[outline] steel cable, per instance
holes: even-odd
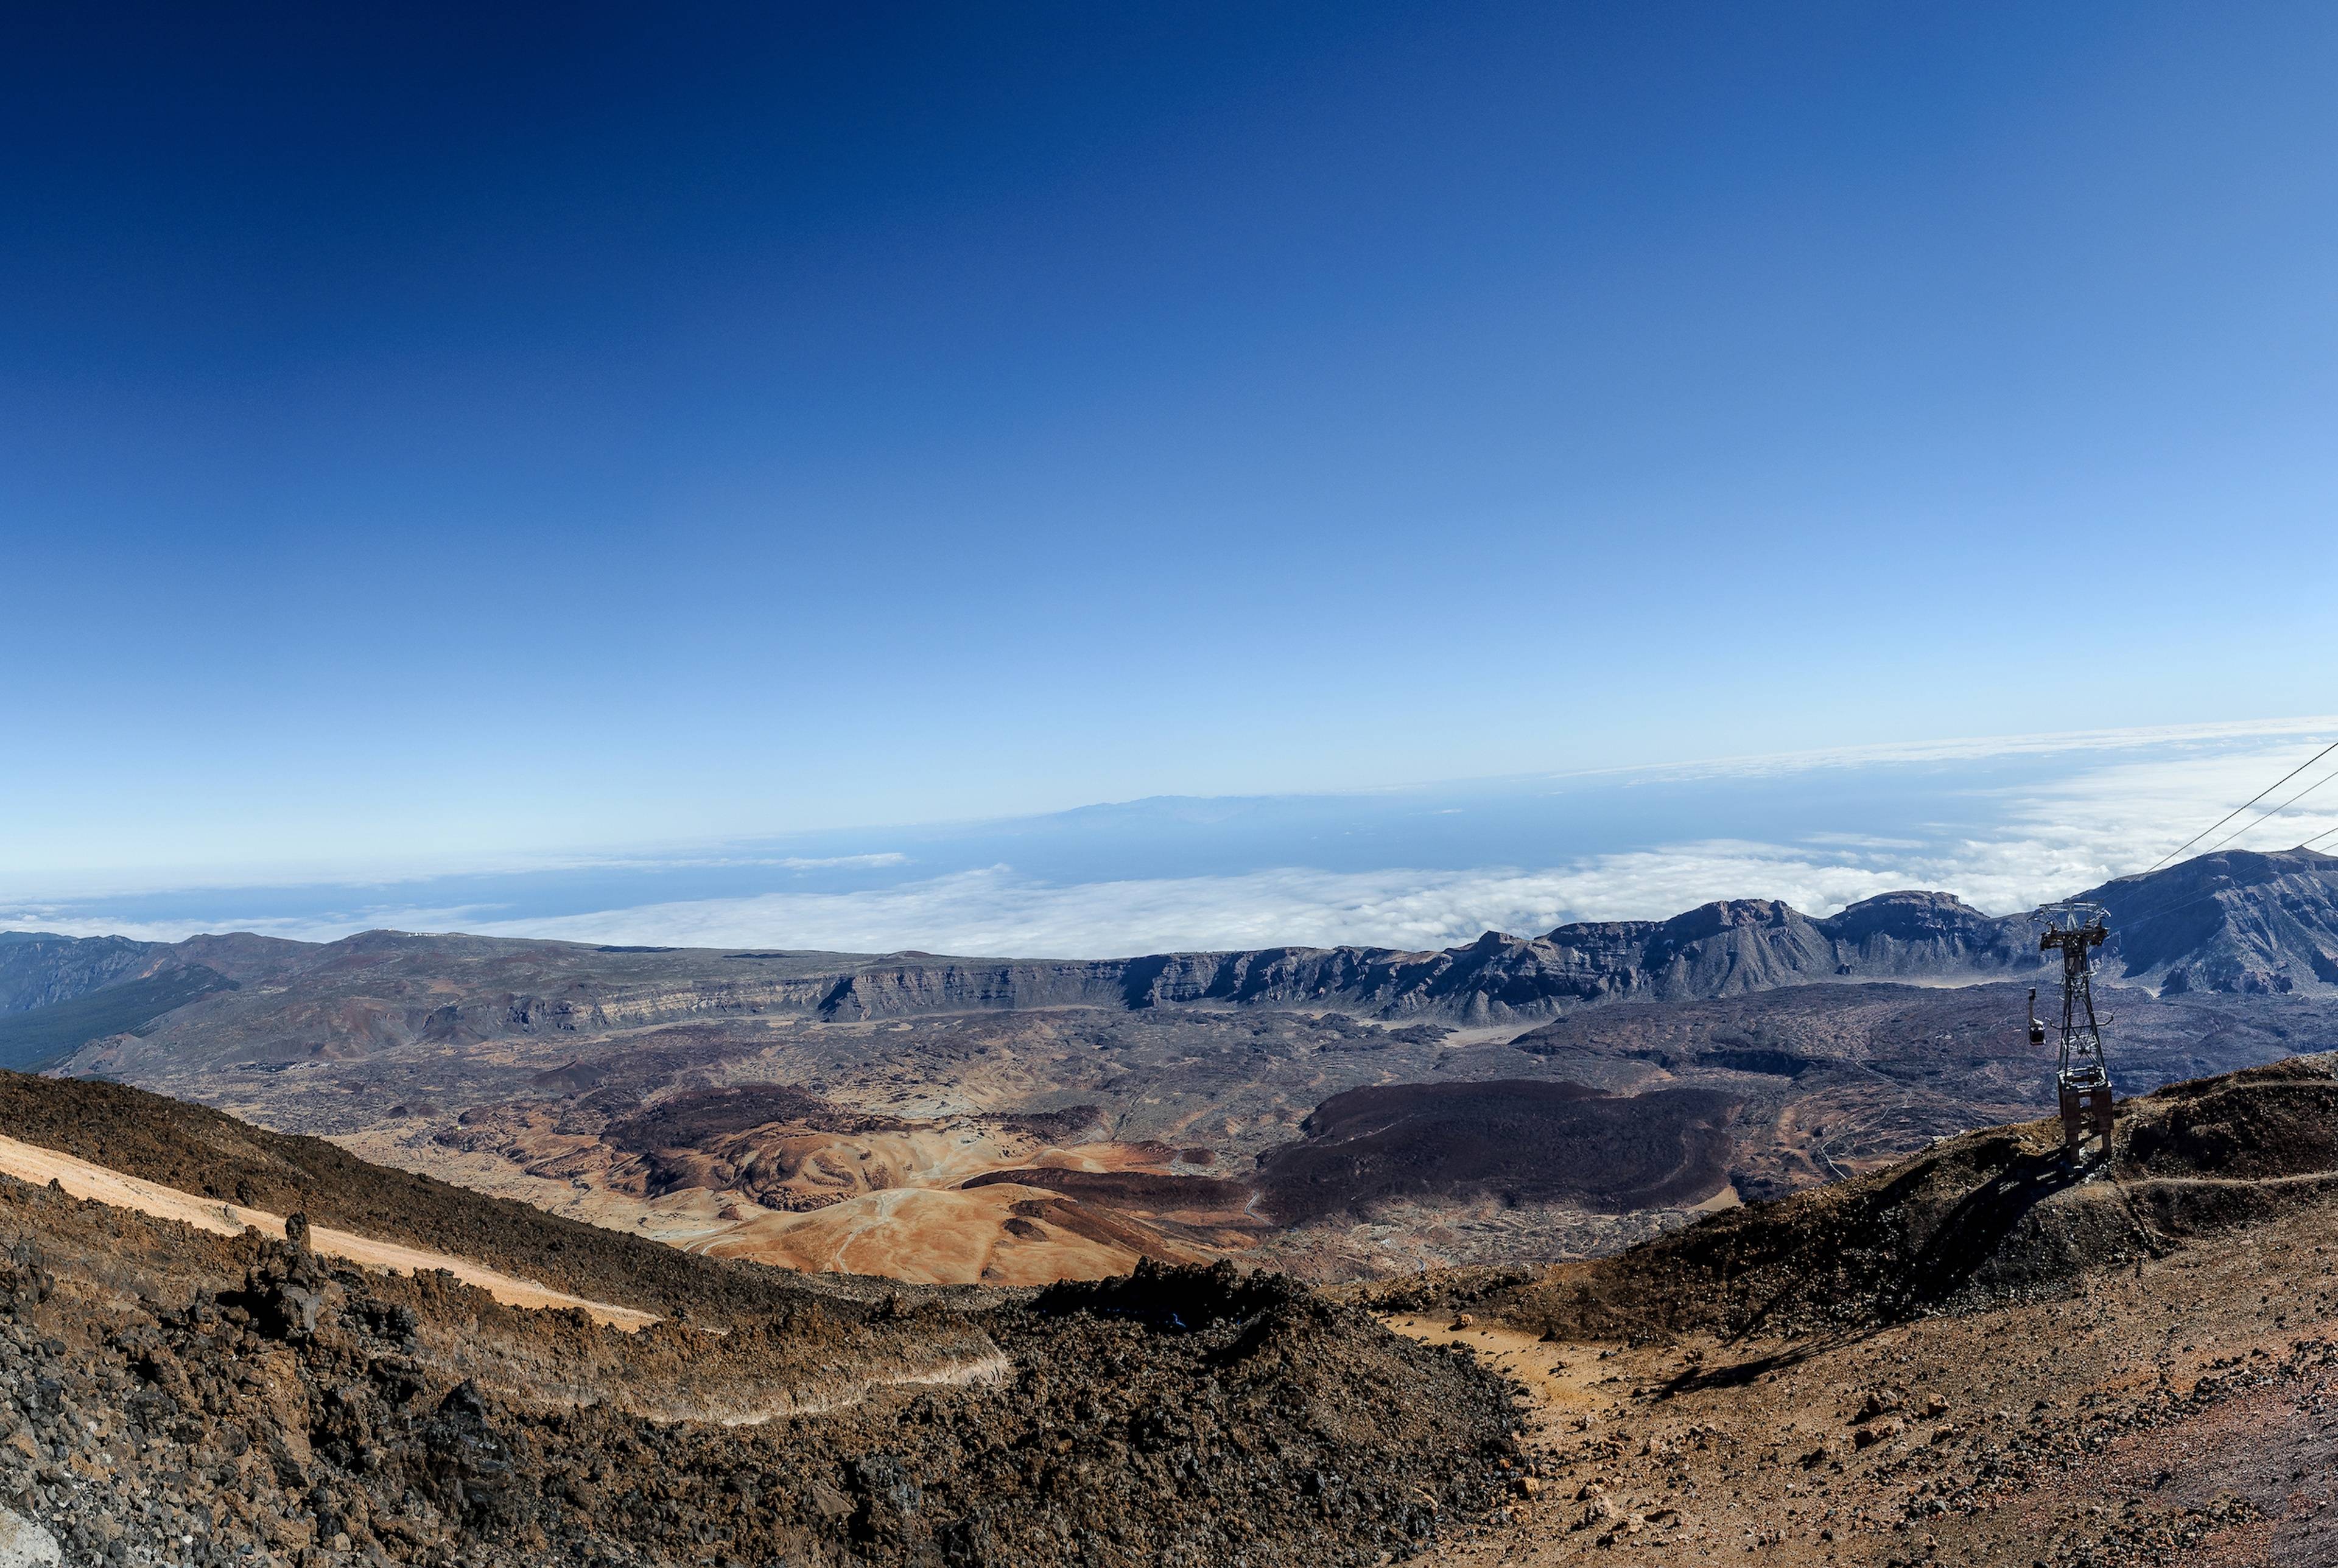
[[[2338,771],[2333,771],[2303,789],[2278,806],[2244,827],[2218,840],[2206,850],[2201,851],[2204,855],[2214,851],[2282,813],[2307,795],[2329,783],[2334,778],[2338,778]]]
[[[2252,798],[2146,867],[2145,876],[2165,866],[2196,844],[2242,814],[2333,751],[2338,750],[2338,740],[2333,740]]]

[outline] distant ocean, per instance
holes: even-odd
[[[172,938],[232,928],[320,940],[373,927],[542,936],[588,942],[1104,957],[1159,950],[1358,943],[1421,948],[1463,943],[1488,928],[1527,934],[1577,919],[1662,916],[1719,897],[1781,898],[1816,915],[1893,887],[1945,888],[1991,912],[2010,912],[2140,868],[2338,736],[2338,719],[1963,741],[1315,795],[1139,800],[1016,819],[887,827],[444,870],[395,880],[142,889],[96,896],[0,888],[0,927]],[[2338,783],[2236,840],[2238,848],[2283,848],[2338,828]]]

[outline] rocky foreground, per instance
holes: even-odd
[[[1429,1342],[1464,1344],[1531,1390],[1528,1463],[1513,1527],[1494,1539],[1442,1545],[1434,1559],[1458,1568],[1586,1562],[2028,1565],[2330,1564],[2338,1553],[2338,1088],[2330,1057],[2311,1057],[2181,1086],[2121,1104],[2117,1156],[2107,1167],[2075,1171],[2059,1158],[2056,1123],[1972,1133],[1879,1175],[1706,1221],[1612,1259],[1534,1273],[1461,1275],[1412,1286],[1400,1326]]]
[[[463,1201],[491,1206],[470,1236],[512,1230],[589,1296],[664,1314],[638,1334],[596,1324],[582,1311],[510,1308],[448,1276],[363,1273],[289,1240],[222,1236],[0,1178],[0,1494],[21,1544],[54,1543],[71,1563],[359,1564],[1179,1563],[1370,1563],[1448,1539],[1499,1507],[1518,1461],[1508,1388],[1468,1355],[1421,1346],[1280,1278],[1148,1268],[1125,1279],[1037,1292],[901,1291],[703,1259],[430,1185],[414,1187],[408,1239],[445,1242]],[[106,1136],[190,1174],[203,1142],[233,1145],[231,1121],[108,1087],[109,1108],[150,1127]],[[319,1192],[337,1219],[381,1204],[380,1193]],[[250,1148],[214,1147],[224,1169],[252,1160]],[[372,1171],[385,1192],[418,1179]]]
[[[496,1250],[569,1290],[660,1316],[630,1334],[576,1311],[511,1308],[443,1274],[364,1274],[288,1240],[218,1235],[0,1180],[0,1537],[91,1563],[1257,1564],[1370,1563],[1426,1554],[1459,1568],[1623,1560],[1818,1564],[2312,1564],[2338,1557],[2338,1057],[2313,1056],[2172,1087],[2121,1103],[2112,1159],[2075,1167],[2049,1122],[1966,1133],[1886,1171],[1733,1211],[1594,1263],[1431,1274],[1329,1298],[1273,1275],[1148,1266],[1125,1279],[1025,1292],[898,1288],[699,1259],[471,1195],[113,1085],[7,1084],[24,1132],[83,1127],[82,1151],[267,1201],[305,1183],[335,1224],[379,1223],[416,1246]]]

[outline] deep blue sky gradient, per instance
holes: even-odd
[[[2338,246],[2338,13],[2317,5],[1376,5],[65,8],[0,33],[0,860],[28,892],[67,875],[462,867],[505,854],[1032,812],[1151,794],[1260,794],[1933,737],[2326,712],[2338,646],[2333,299]]]

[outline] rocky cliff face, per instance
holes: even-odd
[[[1938,974],[1982,975],[2032,965],[2023,922],[1993,919],[1944,893],[1887,894],[1820,920],[1771,900],[1720,900],[1665,921],[1573,924],[1533,938],[1488,932],[1469,946],[1429,954],[1363,949],[1283,949],[1131,961],[1125,968],[1128,1004],[1221,1003],[1241,1005],[1328,1005],[1389,1017],[1430,1014],[1481,1023],[1550,1016],[1579,1006],[1622,1000],[1661,1001],[1714,997],[1838,977],[1875,978]]]
[[[933,1011],[1076,1005],[1321,1006],[1390,1018],[1420,1015],[1488,1022],[1545,1017],[1602,1002],[1706,999],[1828,979],[1989,978],[2039,968],[2030,916],[1993,917],[1945,892],[1905,891],[1879,895],[1822,919],[1763,898],[1715,901],[1665,921],[1581,922],[1533,937],[1489,932],[1468,946],[1429,953],[1353,947],[1184,954],[1088,963],[1025,963],[928,959],[872,963],[837,978],[811,1009],[824,1018],[872,1018]],[[2083,896],[2107,906],[2115,940],[2111,954],[2127,977],[2166,977],[2179,989],[2279,990],[2338,986],[2338,858],[2299,849],[2274,855],[2220,854],[2107,885]]]
[[[0,932],[0,1015],[72,1000],[90,992],[149,971],[163,946],[115,936],[76,938],[41,933]]]
[[[2117,879],[2087,896],[2106,906],[2112,938],[2105,958],[2130,977],[2156,979],[2166,990],[2259,992],[2319,991],[2338,985],[2338,858],[2299,849],[2272,854],[2225,851],[2194,858],[2152,875]]]

